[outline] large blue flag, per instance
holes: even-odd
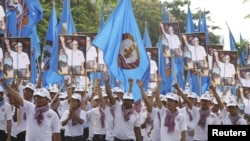
[[[207,46],[210,42],[209,35],[209,33],[206,22],[206,14],[204,9],[202,20],[200,32],[201,30],[201,32],[205,32],[206,40],[206,41]]]
[[[241,52],[239,56],[239,63],[243,66],[247,65],[246,64],[246,60],[245,60],[247,57],[248,48],[244,48]],[[243,43],[243,39],[241,33],[240,34],[240,43],[241,47]]]
[[[188,8],[187,18],[186,25],[186,33],[191,33],[195,31],[194,28],[195,30],[194,26],[192,14],[189,5]]]
[[[147,22],[145,20],[145,25],[143,39],[144,47],[148,48],[152,47],[152,45],[148,30],[147,26]]]
[[[145,84],[145,88],[146,90],[149,78],[149,67],[150,69],[149,59],[147,55],[146,50],[143,45],[143,43],[133,11],[131,1],[129,0],[121,0],[118,5],[109,18],[101,30],[97,35],[93,42],[93,44],[102,50],[104,54],[104,60],[110,72],[123,84],[126,93],[129,89],[128,79],[131,78],[135,80],[138,79],[142,80]],[[136,83],[134,83],[133,88],[133,93],[135,102],[141,98],[139,89]]]
[[[230,50],[231,51],[237,51],[236,47],[235,46],[235,40],[230,28],[226,22],[228,28],[229,34]]]
[[[72,35],[72,34],[77,32],[76,29],[73,18],[71,13],[70,6],[70,0],[64,0],[62,13],[61,16],[60,21],[58,27],[58,34],[65,34]]]
[[[162,21],[165,22],[169,22],[169,18],[166,12],[166,10],[164,6],[162,6],[161,10],[162,8]]]
[[[64,78],[63,76],[58,74],[57,72],[58,64],[58,48],[57,27],[58,23],[57,22],[56,10],[54,4],[53,5],[52,10],[50,16],[49,22],[46,34],[46,44],[44,47],[44,51],[45,51],[51,54],[51,56],[44,56],[43,60],[45,64],[47,69],[44,73],[43,78],[43,86],[49,86],[50,84],[59,83],[63,82]],[[49,60],[46,60],[47,59]]]

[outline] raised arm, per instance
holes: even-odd
[[[221,100],[217,93],[216,89],[213,84],[212,86],[211,84],[210,89],[211,90],[213,95],[214,95],[214,97],[216,100],[219,106],[220,110],[223,110],[224,109],[224,105]]]
[[[110,101],[110,104],[113,105],[116,103],[116,100],[112,94],[112,93],[109,83],[109,77],[108,72],[104,72],[103,75],[105,83],[105,86],[106,92]]]
[[[163,23],[160,23],[160,27],[162,32],[164,35],[165,36],[167,34],[164,28],[164,27]]]
[[[151,113],[153,105],[152,107],[152,105],[150,101],[145,93],[143,86],[143,82],[141,80],[137,79],[136,82],[138,86],[140,89],[141,95],[147,107],[148,112],[150,112]]]
[[[157,83],[156,81],[157,84],[155,93],[156,103],[157,101],[157,106],[160,110],[162,107],[162,102],[160,98],[160,88],[162,80],[163,79],[159,76],[157,76]]]
[[[193,104],[188,98],[182,91],[179,86],[178,83],[176,83],[172,86],[177,90],[177,95],[181,96],[182,98],[187,104],[190,110],[191,109],[193,108]]]
[[[61,42],[62,46],[65,52],[67,49],[67,48],[65,44],[65,38],[62,36],[59,37],[59,38]]]
[[[13,52],[10,47],[9,41],[10,40],[6,39],[5,40],[6,47],[9,53],[11,54]]]
[[[182,36],[182,40],[183,39],[185,44],[187,47],[192,46],[188,43],[187,38],[187,37],[184,33]]]
[[[18,105],[23,106],[24,104],[22,97],[20,97],[20,96],[17,91],[16,91],[9,86],[6,81],[6,78],[1,78],[1,81],[3,85],[6,89],[8,93],[9,95],[10,93],[10,96],[14,99],[15,99],[18,104]]]

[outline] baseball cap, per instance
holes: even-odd
[[[34,84],[29,82],[30,83],[26,84],[24,88],[28,88],[34,91],[35,89],[35,88]]]
[[[171,93],[167,93],[166,97],[165,95],[166,99],[171,99],[176,101],[179,102],[179,96],[174,93],[170,92]]]
[[[95,95],[93,98],[93,100],[95,100],[99,99],[99,96]]]
[[[36,90],[34,94],[34,96],[39,96],[49,98],[47,99],[51,100],[50,94],[48,90],[44,88],[40,88]]]
[[[124,93],[124,92],[121,88],[117,87],[114,87],[112,90],[112,92],[117,92]]]
[[[75,92],[84,92],[84,88],[82,86],[79,86],[75,87],[74,93]]]
[[[62,92],[60,93],[59,94],[59,99],[64,99],[68,97],[67,93],[66,92]]]
[[[203,94],[200,98],[200,100],[206,100],[211,101],[211,98],[209,94]]]
[[[189,93],[187,96],[188,98],[192,98],[195,99],[196,97],[197,96],[193,93]]]
[[[132,93],[126,93],[123,95],[123,99],[126,99],[133,100],[133,96]]]
[[[82,99],[81,95],[76,93],[73,93],[72,97],[70,98],[75,99],[81,101]]]
[[[236,100],[232,99],[230,100],[228,100],[227,103],[227,107],[232,106],[237,106],[238,105]]]
[[[50,88],[49,87],[49,92],[54,93],[58,93],[59,91],[59,89],[57,87],[53,86]]]

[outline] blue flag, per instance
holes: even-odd
[[[240,54],[239,57],[239,61],[242,66],[245,66],[246,64],[246,60],[245,59],[247,58],[247,54],[248,50],[247,48],[244,48]],[[240,45],[244,44],[243,43],[243,39],[241,33],[240,35]]]
[[[130,78],[134,79],[134,82],[138,79],[144,82],[146,90],[149,78],[149,67],[150,69],[149,59],[147,55],[146,50],[143,45],[143,43],[133,11],[132,6],[130,0],[121,0],[118,5],[109,18],[101,30],[94,39],[93,44],[102,50],[104,54],[104,60],[110,72],[123,84],[125,92],[127,92],[129,88],[128,79]],[[134,83],[133,86],[133,93],[135,102],[141,98],[139,87]]]
[[[189,5],[188,8],[187,18],[186,25],[186,33],[191,33],[195,31],[194,28],[195,30],[194,26],[192,14]]]
[[[145,20],[145,26],[143,38],[144,47],[148,48],[152,47],[152,45],[149,34],[147,26],[147,22]]]
[[[237,51],[236,47],[235,46],[235,40],[230,28],[228,25],[227,23],[227,25],[229,32],[229,37],[230,47],[230,51]]]
[[[209,34],[209,33],[206,22],[206,16],[205,9],[203,13],[202,23],[201,30],[199,31],[204,32],[205,32],[206,40],[206,44],[209,44],[210,43]]]
[[[55,6],[53,4],[52,10],[50,16],[49,22],[46,34],[46,44],[43,49],[51,54],[51,56],[44,56],[43,60],[46,66],[47,65],[49,66],[45,67],[49,69],[45,71],[43,77],[43,86],[48,86],[51,84],[57,83],[61,83],[64,81],[64,77],[63,76],[58,74],[57,72],[58,66],[58,50],[57,27],[57,19]],[[47,59],[49,60],[46,60]]]
[[[62,13],[61,16],[60,21],[58,27],[58,34],[65,34],[72,35],[72,34],[77,32],[76,29],[73,18],[71,13],[70,6],[70,0],[64,0]]]
[[[165,22],[169,22],[169,18],[166,12],[166,10],[164,6],[162,6],[162,21]]]

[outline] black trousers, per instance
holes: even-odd
[[[20,132],[18,135],[17,133],[17,141],[25,141],[26,131],[22,131],[24,132]]]
[[[83,141],[83,136],[73,136],[75,137],[69,136],[65,136],[65,141]]]
[[[0,134],[1,140],[6,141],[7,137],[7,135],[4,130],[0,130]]]
[[[133,139],[129,139],[123,140],[116,137],[114,137],[114,141],[135,141]]]
[[[106,141],[106,138],[105,140],[106,136],[107,135],[94,134],[92,141]]]

